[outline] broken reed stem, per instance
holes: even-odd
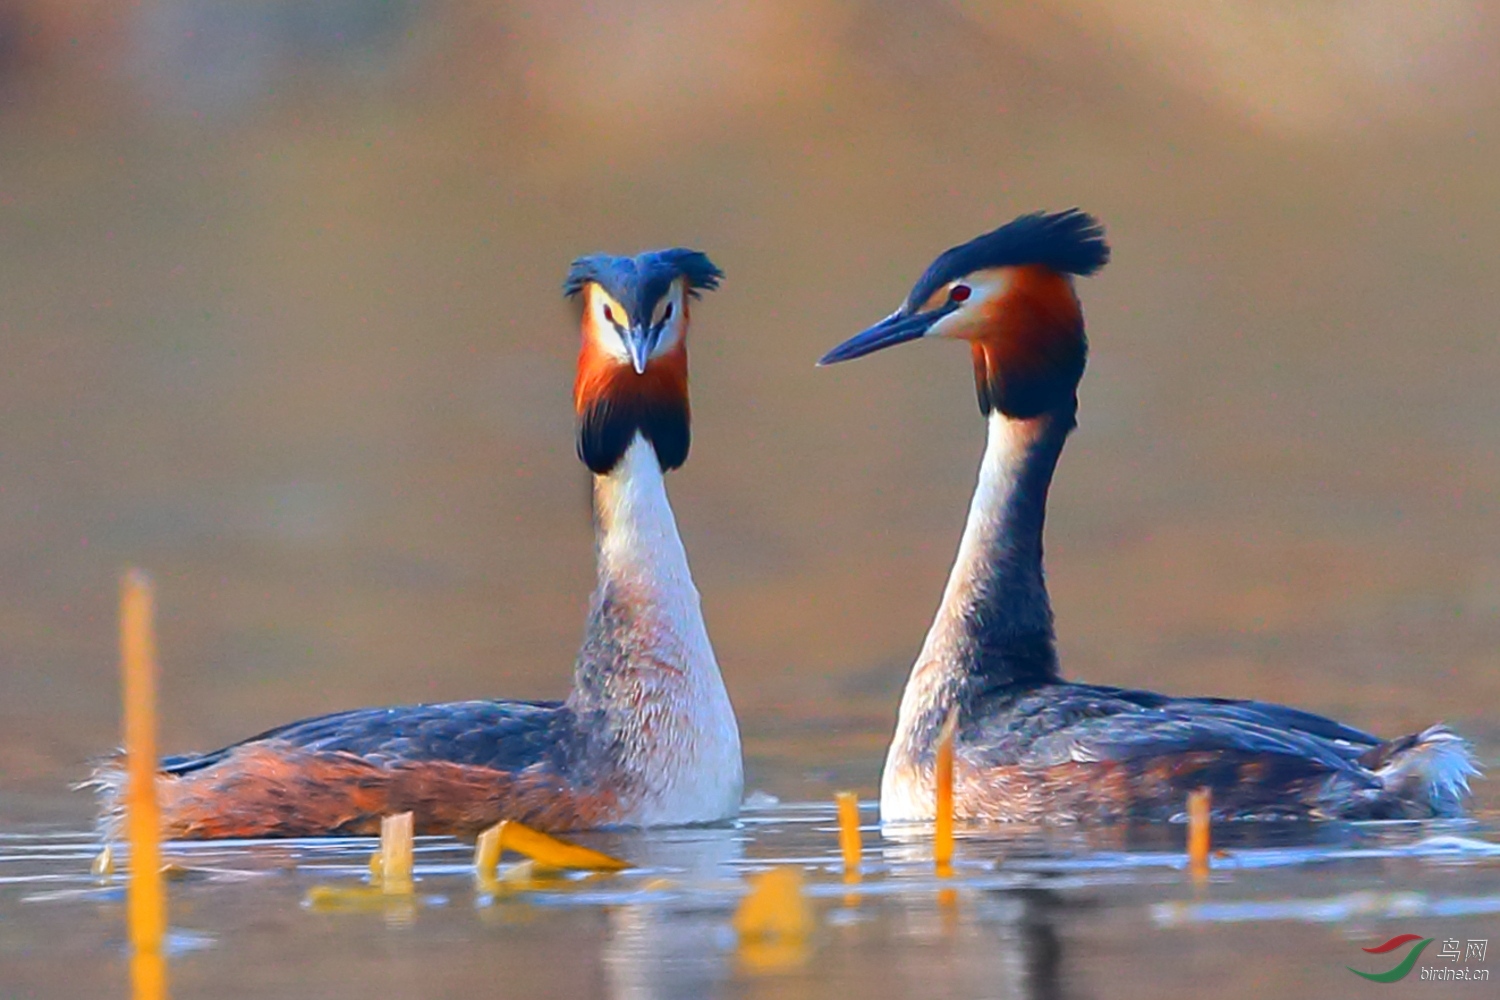
[[[813,915],[805,895],[801,870],[791,866],[780,866],[747,877],[749,890],[737,908],[731,923],[741,940],[771,938],[804,939],[814,927]]]
[[[731,922],[738,940],[736,957],[741,969],[752,974],[787,972],[805,965],[812,953],[809,940],[816,928],[816,918],[804,891],[802,872],[796,867],[781,866],[746,877],[748,891],[737,908]]]
[[[156,747],[157,655],[154,631],[154,602],[151,584],[145,574],[132,570],[123,577],[121,595],[121,652],[127,785],[125,806],[127,838],[131,849],[127,895],[127,918],[130,943],[137,953],[158,952],[162,948],[166,925],[166,908],[162,878],[160,813],[156,785],[158,762]]]
[[[1187,799],[1188,830],[1187,845],[1190,871],[1195,878],[1201,880],[1207,877],[1210,865],[1212,791],[1207,786],[1190,792]]]
[[[561,869],[610,872],[624,870],[631,867],[627,861],[558,838],[534,829],[514,820],[503,820],[493,828],[497,839],[497,851],[509,850],[528,856],[540,866]]]
[[[861,871],[862,844],[859,826],[859,811],[857,793],[850,791],[835,792],[839,829],[839,840],[843,861],[845,881],[858,881]]]
[[[412,812],[406,812],[381,818],[380,848],[381,888],[385,894],[403,894],[412,892],[414,825]]]
[[[502,851],[501,838],[501,825],[497,824],[480,832],[476,843],[474,861],[477,876],[482,880],[493,880],[496,876]]]
[[[935,865],[940,875],[948,875],[954,852],[954,810],[953,795],[954,773],[954,744],[957,721],[957,709],[953,708],[939,733],[934,770],[935,800],[935,820],[933,853]]]

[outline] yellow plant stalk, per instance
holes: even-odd
[[[803,880],[801,870],[791,867],[778,867],[749,877],[750,890],[741,902],[733,919],[733,927],[742,940],[774,938],[793,939],[806,937],[813,925],[811,910],[803,893]]]
[[[528,827],[516,821],[505,820],[481,834],[480,844],[476,846],[476,864],[489,858],[488,852],[481,857],[480,850],[494,850],[494,864],[498,863],[501,850],[509,850],[523,854],[535,861],[538,866],[561,869],[600,871],[619,871],[631,867],[628,862],[582,846],[570,843]],[[494,834],[495,847],[486,847],[485,837]],[[486,871],[493,873],[493,866],[486,868],[481,865],[481,875]]]
[[[161,951],[136,951],[130,957],[129,963],[132,988],[132,1000],[168,1000],[166,957]]]
[[[953,796],[954,774],[954,743],[957,721],[957,710],[953,709],[940,731],[934,768],[935,808],[934,843],[933,849],[934,861],[939,874],[945,874],[949,872],[954,853],[954,813]]]
[[[750,890],[741,902],[733,918],[733,927],[738,937],[736,956],[741,969],[752,974],[781,974],[805,965],[811,956],[810,938],[814,925],[813,914],[803,892],[802,871],[792,867],[779,867],[748,877]]]
[[[413,890],[413,813],[407,812],[384,817],[381,821],[380,852],[380,886],[386,894],[410,894]]]
[[[502,851],[500,840],[500,824],[495,825],[481,832],[476,842],[474,860],[476,875],[482,880],[495,879]]]
[[[862,845],[859,823],[859,814],[857,794],[851,791],[840,791],[835,794],[839,827],[839,840],[843,861],[845,881],[857,881],[861,873]]]
[[[1204,787],[1189,793],[1187,801],[1188,828],[1187,843],[1190,870],[1195,879],[1202,880],[1207,877],[1210,865],[1212,792],[1210,788]]]
[[[166,906],[161,869],[161,827],[156,785],[158,762],[156,747],[157,657],[154,629],[154,604],[151,585],[145,574],[132,570],[123,579],[121,597],[121,655],[124,704],[124,738],[126,757],[126,832],[131,851],[127,895],[127,919],[130,944],[136,953],[160,952],[165,937]]]

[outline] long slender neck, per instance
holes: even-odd
[[[594,478],[599,573],[569,704],[582,717],[597,718],[598,734],[622,767],[644,782],[642,792],[660,810],[651,817],[672,819],[682,800],[722,794],[733,808],[738,805],[740,765],[738,729],[702,617],[700,601],[668,500],[660,461],[651,443],[638,433],[611,471]]]
[[[1076,403],[1026,420],[1007,417],[997,409],[990,412],[987,444],[962,540],[938,612],[907,685],[900,710],[897,738],[924,745],[955,704],[963,711],[985,692],[1058,680],[1052,613],[1043,573],[1043,531],[1048,488],[1067,435],[1075,425]]]
[[[612,471],[593,477],[600,584],[627,587],[634,600],[659,606],[677,604],[690,611],[689,621],[671,623],[685,625],[701,622],[697,593],[693,586],[686,555],[666,493],[665,478],[653,446],[638,433]]]

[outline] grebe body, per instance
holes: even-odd
[[[933,768],[939,731],[955,712],[955,808],[961,816],[977,820],[1041,822],[1163,820],[1182,814],[1186,792],[1209,786],[1217,818],[1401,818],[1457,815],[1476,771],[1467,744],[1441,724],[1390,742],[1295,708],[1252,701],[1181,697],[1065,681],[1058,668],[1052,613],[1043,570],[1043,531],[1048,488],[1068,434],[1073,430],[1087,347],[1073,277],[1098,271],[1109,255],[1102,231],[1090,216],[1074,211],[1024,216],[937,257],[895,313],[829,352],[822,364],[840,362],[923,336],[967,340],[989,437],[962,540],[940,607],[905,687],[882,778],[881,813],[883,821],[929,821],[934,809]]]
[[[564,291],[582,302],[582,342],[574,391],[580,457],[592,472],[599,572],[570,694],[562,701],[479,700],[347,711],[292,723],[214,752],[166,759],[158,782],[165,832],[175,838],[272,837],[373,834],[384,815],[412,811],[418,833],[472,834],[505,818],[553,831],[612,826],[658,826],[722,821],[737,814],[743,785],[739,728],[717,664],[665,487],[665,473],[684,462],[690,441],[686,349],[690,299],[717,285],[722,273],[700,252],[678,249],[626,257],[592,256],[575,261]],[[116,825],[123,778],[117,760],[99,767],[94,780],[104,795],[106,825]]]

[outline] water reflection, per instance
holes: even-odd
[[[677,902],[618,906],[609,910],[609,935],[604,945],[603,960],[610,997],[616,1000],[646,1000],[650,998],[693,1000],[714,995],[729,974],[731,933],[727,925],[728,912],[723,900],[692,902],[690,898]],[[633,862],[676,886],[711,885],[724,882],[735,862],[742,860],[745,834],[734,828],[695,828],[636,839],[631,844]]]
[[[1063,937],[1059,928],[1067,913],[1084,905],[1077,901],[1068,902],[1054,892],[1039,889],[992,893],[986,902],[1005,909],[1007,918],[1000,923],[1000,952],[1005,971],[1002,996],[1028,1000],[1057,1000],[1065,996],[1063,972]]]
[[[728,962],[722,923],[704,920],[701,913],[667,907],[642,905],[616,908],[609,915],[610,935],[605,945],[603,959],[610,996],[618,1000],[645,1000],[655,998],[690,1000],[713,995],[727,974]]]
[[[1053,1000],[1077,995],[1068,988],[1065,958],[1066,925],[1072,914],[1093,904],[1045,889],[1019,889],[958,894],[955,904],[907,905],[896,919],[897,936],[921,942],[921,962],[903,962],[900,972],[910,994],[1001,997],[1016,1000]]]
[[[882,954],[901,953],[908,957],[894,969],[874,958],[900,985],[893,993],[909,995],[976,995],[1049,1000],[1077,995],[1067,989],[1064,958],[1065,924],[1074,913],[1094,905],[1090,898],[1069,897],[1045,887],[976,892],[964,887],[965,876],[990,872],[996,831],[987,831],[984,848],[970,853],[949,888],[899,888],[909,877],[926,881],[930,855],[930,832],[916,826],[892,828],[874,838],[876,896],[844,895],[839,905],[822,911],[836,930],[766,956],[736,951],[723,890],[736,870],[744,868],[745,830],[696,830],[631,841],[630,852],[650,873],[680,886],[719,887],[718,899],[688,894],[665,904],[659,901],[612,908],[603,958],[611,997],[621,1000],[647,997],[694,998],[721,995],[733,979],[753,995],[766,988],[777,995],[796,995],[816,982],[799,973],[810,969],[841,941]],[[1040,830],[1027,828],[998,838],[1012,852],[1025,845],[1038,854]],[[811,863],[814,859],[804,847],[778,860]],[[813,870],[835,871],[838,862],[832,857]]]
[[[1500,849],[1489,826],[1415,823],[1293,829],[1243,824],[1223,832],[1256,843],[1230,847],[1201,893],[1184,874],[1180,827],[1127,831],[965,829],[951,878],[936,878],[920,831],[867,832],[864,879],[852,886],[843,881],[833,809],[817,803],[752,811],[734,828],[594,834],[579,839],[641,865],[615,876],[545,879],[492,899],[474,888],[470,846],[443,837],[418,841],[416,909],[395,925],[368,909],[332,910],[306,905],[312,885],[363,886],[372,840],[169,844],[168,856],[188,873],[170,889],[193,934],[172,933],[173,977],[180,993],[198,995],[232,984],[246,995],[279,996],[312,983],[329,998],[487,996],[501,980],[514,995],[630,998],[858,996],[863,1000],[921,997],[1074,998],[1130,994],[1189,997],[1210,976],[1220,1000],[1247,1000],[1264,995],[1266,962],[1295,973],[1310,992],[1333,994],[1349,975],[1334,957],[1397,934],[1414,919],[1425,934],[1479,938],[1500,907]],[[121,947],[124,907],[88,873],[95,842],[87,834],[55,839],[0,834],[0,965],[13,994],[38,997],[117,996],[132,973]],[[815,927],[806,940],[780,954],[753,955],[738,947],[729,926],[747,873],[771,864],[800,867]],[[1173,961],[1192,966],[1196,974],[1171,983],[1159,975]]]

